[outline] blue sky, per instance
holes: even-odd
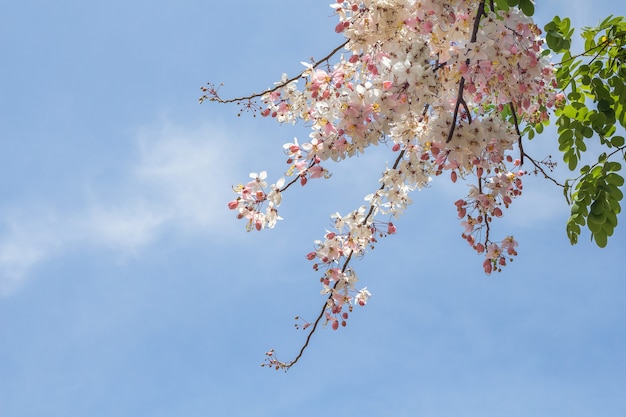
[[[297,350],[305,335],[293,329],[293,315],[312,319],[322,303],[318,278],[304,257],[329,223],[328,214],[353,210],[373,188],[389,154],[386,150],[331,167],[334,177],[286,194],[282,221],[275,230],[248,234],[227,208],[231,185],[245,180],[250,171],[267,170],[271,178],[279,178],[285,168],[281,144],[308,133],[304,127],[280,127],[265,119],[237,115],[237,108],[197,102],[201,84],[222,81],[224,95],[235,96],[266,88],[284,72],[295,73],[304,59],[323,56],[341,41],[333,31],[335,21],[326,2],[303,0],[296,2],[107,1],[22,1],[3,4],[0,20],[0,52],[3,57],[0,105],[0,412],[3,417],[132,416],[303,416],[353,413],[378,416],[626,416],[626,323],[626,282],[622,260],[626,239],[621,227],[603,251],[584,238],[572,248],[563,230],[568,211],[559,190],[541,179],[527,179],[524,196],[514,203],[497,230],[515,234],[520,243],[519,257],[500,274],[484,276],[480,261],[462,240],[453,202],[467,191],[464,185],[451,186],[442,181],[414,195],[414,204],[398,224],[399,232],[354,265],[373,296],[366,308],[356,310],[345,330],[320,330],[301,362],[286,374],[259,367],[265,351],[273,347],[286,360]],[[620,14],[612,1],[540,1],[536,17],[542,26],[555,14],[572,17],[577,26],[592,25],[608,14]],[[555,152],[555,135],[546,134],[527,146],[538,157]],[[362,175],[360,168],[380,166]]]

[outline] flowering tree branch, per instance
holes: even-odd
[[[446,143],[450,142],[453,136],[456,125],[460,105],[463,105],[465,111],[470,123],[471,123],[471,114],[463,97],[463,93],[465,84],[465,78],[462,76],[459,81],[457,98],[453,114],[452,122],[446,141]],[[474,21],[472,34],[470,39],[470,43],[475,43],[480,24],[481,18],[486,15],[484,7],[485,2],[484,0],[479,3]],[[465,62],[468,67],[471,62],[468,57]],[[493,9],[493,2],[492,4],[492,11]]]
[[[554,99],[554,72],[544,56],[538,28],[517,8],[499,8],[490,0],[491,11],[486,10],[485,2],[423,0],[420,4],[410,0],[337,0],[332,6],[340,21],[334,30],[347,40],[320,61],[310,64],[296,77],[284,78],[271,89],[235,99],[222,99],[212,84],[203,88],[206,94],[200,99],[222,103],[245,102],[244,106],[282,123],[306,122],[311,129],[308,139],[301,144],[297,139],[282,146],[289,166],[285,177],[268,186],[265,172],[250,174],[251,182],[233,188],[238,195],[228,206],[247,222],[248,231],[276,226],[283,192],[297,182],[304,186],[310,179],[330,177],[325,165],[328,160],[336,162],[358,155],[381,143],[388,144],[396,161],[382,173],[378,190],[366,197],[367,204],[345,215],[333,214],[334,230],[326,233],[306,256],[321,274],[322,294],[327,297],[315,321],[300,326],[308,332],[304,343],[293,361],[280,362],[273,349],[267,353],[265,366],[286,370],[299,361],[320,323],[329,324],[334,329],[344,326],[355,305],[365,306],[370,294],[367,288],[356,289],[357,275],[351,265],[353,258],[362,256],[377,243],[377,238],[396,233],[396,227],[389,219],[399,217],[412,202],[410,192],[427,187],[431,177],[449,173],[452,182],[477,177],[467,196],[454,202],[463,230],[461,236],[475,252],[484,256],[483,269],[487,274],[501,270],[516,253],[517,241],[511,236],[493,241],[493,223],[521,192],[523,172],[519,168],[526,155],[522,146],[520,124],[541,119]],[[508,105],[513,115],[513,122],[502,114]],[[519,146],[519,160],[513,161],[514,146]],[[346,50],[333,64],[330,60],[342,49]]]
[[[308,330],[305,341],[294,359],[287,362],[283,362],[277,359],[274,349],[272,349],[266,353],[266,362],[261,366],[268,366],[277,370],[280,369],[286,371],[298,362],[309,345],[312,336],[316,331],[326,312],[330,309],[332,310],[335,305],[333,296],[338,287],[343,281],[337,280],[334,284],[330,293],[322,307],[322,308],[316,319],[311,323],[306,323],[303,327],[304,330]],[[376,210],[374,205],[370,205],[367,214],[361,222],[361,226],[367,226]],[[345,274],[355,252],[354,250],[350,250],[341,268],[341,274]],[[406,151],[402,150],[397,157],[392,169],[397,169]],[[342,323],[345,325],[347,317],[347,313],[342,313]],[[379,191],[384,190],[384,186],[380,186]],[[387,232],[393,233],[391,227]],[[337,321],[332,323],[339,323]]]
[[[219,96],[219,88],[215,88],[213,84],[209,83],[205,86],[201,87],[201,90],[205,93],[199,98],[199,102],[201,103],[207,100],[224,104],[231,103],[239,103],[245,101],[250,101],[276,91],[297,80],[300,79],[305,71],[303,71],[298,74],[275,84],[273,88],[268,89],[261,93],[253,93],[249,95],[230,99],[224,99]],[[348,42],[347,40],[330,52],[324,57],[316,61],[312,64],[312,68],[317,68],[322,64],[329,61],[334,55],[345,47]]]

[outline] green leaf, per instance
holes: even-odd
[[[563,109],[563,114],[567,117],[572,118],[576,118],[577,114],[577,110],[572,104],[565,106]]]
[[[572,155],[568,162],[568,167],[571,171],[575,170],[577,165],[578,161],[577,157],[574,155]]]
[[[598,110],[602,112],[606,112],[612,109],[613,102],[612,100],[604,99],[600,99],[598,102],[597,106]]]
[[[592,204],[591,208],[591,211],[589,215],[589,220],[594,222],[595,223],[602,223],[605,221],[604,210],[605,210],[604,206],[604,202],[601,200],[597,200]],[[591,219],[593,215],[594,219]]]
[[[534,10],[534,5],[531,0],[520,0],[519,2],[519,6],[523,13],[527,16],[533,16],[535,9]]]
[[[618,162],[614,161],[610,161],[606,163],[605,168],[606,171],[609,172],[613,171],[613,172],[621,170],[621,164]]]
[[[573,245],[577,243],[581,230],[579,225],[571,221],[571,219],[568,221],[566,225],[566,231],[571,244]]]
[[[624,183],[624,178],[618,174],[613,172],[614,173],[609,173],[606,177],[606,181],[610,184],[617,186],[622,186]]]
[[[608,239],[606,234],[605,234],[601,232],[597,232],[592,235],[598,247],[602,248],[606,247]]]
[[[498,10],[502,10],[507,11],[509,10],[509,6],[507,0],[496,0],[495,3],[495,8]]]
[[[598,233],[602,231],[602,226],[605,222],[605,218],[599,219],[593,215],[590,214],[588,218],[587,226],[589,230],[590,230],[592,234]]]
[[[551,30],[552,31],[547,31],[546,36],[546,41],[550,49],[557,53],[564,49],[565,42],[562,36],[558,32]]]

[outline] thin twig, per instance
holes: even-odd
[[[238,102],[246,100],[250,100],[264,96],[264,95],[275,91],[302,77],[303,75],[308,69],[301,72],[297,75],[282,82],[278,83],[272,88],[265,91],[261,93],[254,93],[248,96],[230,99],[223,99],[216,94],[211,97],[206,96],[206,95],[201,98],[201,102],[204,99],[221,103],[231,103]],[[311,68],[316,68],[328,60],[344,47],[347,45],[348,41],[346,41],[334,49],[327,55],[323,58],[315,63]]]
[[[565,185],[560,183],[555,179],[546,173],[546,172],[540,164],[534,160],[531,156],[524,152],[523,154],[527,159],[531,161],[531,162],[538,171],[542,173],[545,178],[550,180],[551,181],[556,185],[563,188],[565,187]]]

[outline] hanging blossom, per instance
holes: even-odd
[[[517,243],[511,235],[495,241],[492,237],[492,223],[522,193],[523,153],[519,123],[547,120],[549,108],[554,105],[556,84],[552,67],[545,54],[539,28],[516,8],[493,10],[493,2],[469,0],[337,0],[332,6],[339,20],[334,30],[345,37],[345,43],[318,63],[303,63],[303,72],[292,79],[286,75],[264,94],[224,101],[213,86],[205,87],[206,99],[221,102],[240,102],[246,108],[259,109],[262,115],[283,123],[303,122],[310,126],[309,137],[301,142],[297,138],[283,146],[287,164],[286,177],[268,186],[265,172],[251,174],[248,184],[234,187],[237,197],[228,204],[247,225],[248,230],[262,230],[276,226],[283,191],[298,181],[303,187],[311,179],[331,177],[326,165],[328,160],[339,161],[365,152],[373,145],[388,144],[393,162],[381,175],[379,188],[365,198],[367,204],[348,214],[332,216],[335,230],[326,232],[324,239],[315,242],[314,250],[306,255],[321,276],[322,292],[328,299],[316,321],[300,326],[309,330],[309,337],[296,359],[286,363],[278,360],[273,350],[267,353],[267,364],[278,369],[287,369],[299,359],[318,323],[322,320],[334,329],[344,325],[354,305],[365,305],[370,295],[368,288],[356,289],[357,274],[349,265],[353,257],[362,256],[382,237],[397,232],[391,219],[399,217],[412,202],[410,192],[426,187],[433,176],[447,174],[452,182],[463,180],[471,182],[469,194],[455,202],[463,231],[461,235],[476,252],[484,256],[483,269],[488,274],[502,269],[517,253]],[[332,63],[332,59],[340,49],[344,52]]]

